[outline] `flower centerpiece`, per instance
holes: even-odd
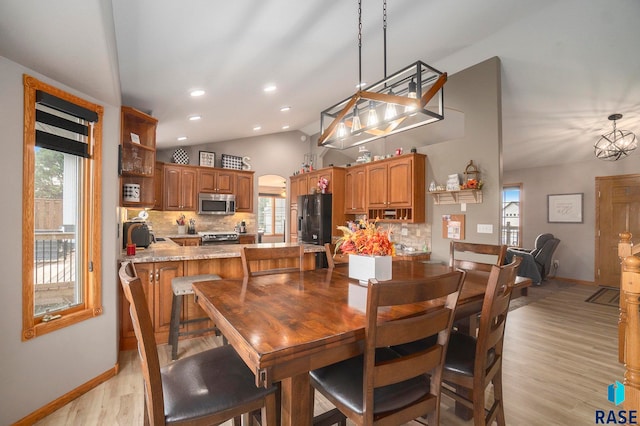
[[[327,178],[323,177],[320,177],[318,180],[317,186],[321,193],[325,194],[328,187],[329,182]]]
[[[349,277],[365,282],[372,278],[382,281],[391,279],[391,265],[392,257],[395,253],[395,246],[390,240],[390,231],[385,230],[378,226],[376,221],[372,222],[362,220],[350,227],[342,226],[337,227],[342,231],[343,235],[336,244],[336,249],[349,256]]]

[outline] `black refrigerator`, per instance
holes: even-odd
[[[298,197],[298,241],[310,244],[323,245],[331,242],[332,226],[332,194],[317,194],[302,195]],[[316,263],[317,267],[326,267],[326,259],[324,253],[319,253],[316,257]]]

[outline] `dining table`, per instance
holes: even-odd
[[[348,264],[341,264],[332,269],[320,269],[263,275],[241,279],[224,279],[194,283],[193,287],[198,303],[255,375],[257,386],[268,386],[279,381],[281,389],[281,424],[294,426],[311,425],[313,420],[314,393],[310,385],[309,371],[353,357],[363,353],[365,336],[367,284],[348,278]],[[489,274],[469,271],[466,275],[456,310],[456,319],[464,319],[480,312]],[[392,280],[417,279],[441,275],[452,271],[448,265],[417,261],[393,261],[392,266]],[[445,298],[433,301],[392,309],[382,314],[381,321],[408,316],[425,309],[442,309]],[[516,289],[526,288],[532,281],[519,277],[516,282]]]

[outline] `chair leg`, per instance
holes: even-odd
[[[182,296],[174,294],[172,300],[172,308],[170,324],[169,343],[172,347],[171,354],[171,360],[177,360],[178,338],[180,323],[180,319],[182,304]]]
[[[455,401],[455,413],[457,417],[466,421],[471,420],[474,416],[473,411],[468,408],[460,402]],[[473,392],[469,389],[466,388],[459,385],[455,385],[455,393],[471,401],[473,400]]]
[[[484,389],[480,390],[474,390],[472,394],[473,408],[474,425],[477,426],[486,426],[485,394],[485,390]]]
[[[504,410],[503,398],[502,383],[502,379],[501,370],[496,373],[493,379],[494,391],[494,396],[495,404],[497,404],[496,411],[496,419],[498,426],[505,426],[506,424]]]

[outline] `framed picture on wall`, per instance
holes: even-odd
[[[583,223],[583,193],[576,193],[572,194],[548,194],[548,223]]]
[[[211,167],[215,167],[215,152],[201,151],[199,151],[199,164],[200,166]]]

